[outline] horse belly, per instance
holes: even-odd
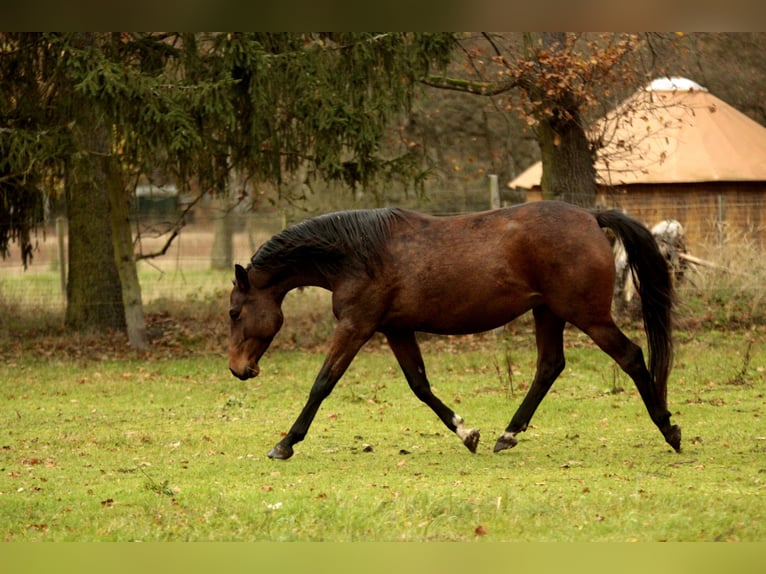
[[[529,290],[473,288],[451,288],[446,285],[440,293],[419,289],[414,292],[400,292],[398,296],[392,303],[384,323],[385,327],[441,334],[465,334],[482,332],[504,325],[527,311],[540,302],[540,295]]]

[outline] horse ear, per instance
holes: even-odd
[[[235,284],[238,290],[245,292],[249,289],[250,284],[247,272],[245,268],[238,264],[235,264]]]

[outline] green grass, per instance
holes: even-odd
[[[27,352],[0,364],[0,539],[8,541],[180,541],[184,540],[307,541],[403,540],[550,541],[766,540],[766,426],[763,415],[766,356],[762,331],[680,334],[669,399],[674,419],[684,429],[684,452],[674,454],[652,425],[630,381],[581,335],[569,333],[568,367],[541,406],[517,448],[495,455],[490,450],[520,401],[535,366],[531,335],[516,332],[497,342],[490,337],[429,339],[423,343],[426,362],[436,393],[482,433],[483,440],[474,456],[411,394],[391,354],[376,340],[360,354],[320,411],[307,437],[289,461],[270,461],[265,455],[296,418],[322,360],[321,354],[276,349],[261,360],[262,376],[244,384],[228,374],[224,353],[180,359],[152,355],[101,361]],[[513,361],[512,385],[504,376],[506,355]]]

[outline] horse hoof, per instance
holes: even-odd
[[[471,453],[476,453],[477,448],[480,438],[480,432],[476,429],[472,429],[468,435],[463,441],[464,445],[468,448]]]
[[[494,447],[493,452],[497,453],[498,452],[515,447],[518,443],[518,441],[513,434],[506,432],[498,439]]]
[[[665,435],[666,442],[671,445],[676,452],[681,453],[681,440],[682,436],[681,429],[678,425],[673,425]]]
[[[293,451],[292,447],[279,444],[277,444],[269,451],[268,456],[270,459],[287,460],[293,455]]]

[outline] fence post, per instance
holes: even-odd
[[[60,287],[62,296],[66,299],[67,273],[67,265],[65,247],[66,221],[64,217],[60,216],[56,218],[57,249],[60,275]]]
[[[498,183],[498,175],[494,174],[489,174],[490,190],[490,209],[497,209],[501,207]],[[504,326],[500,326],[492,330],[495,336],[501,336],[504,330]]]
[[[720,194],[717,197],[717,235],[719,249],[723,247],[725,238],[725,197]]]
[[[489,174],[490,190],[490,209],[496,209],[500,207],[500,197],[498,183],[498,175],[494,174]]]

